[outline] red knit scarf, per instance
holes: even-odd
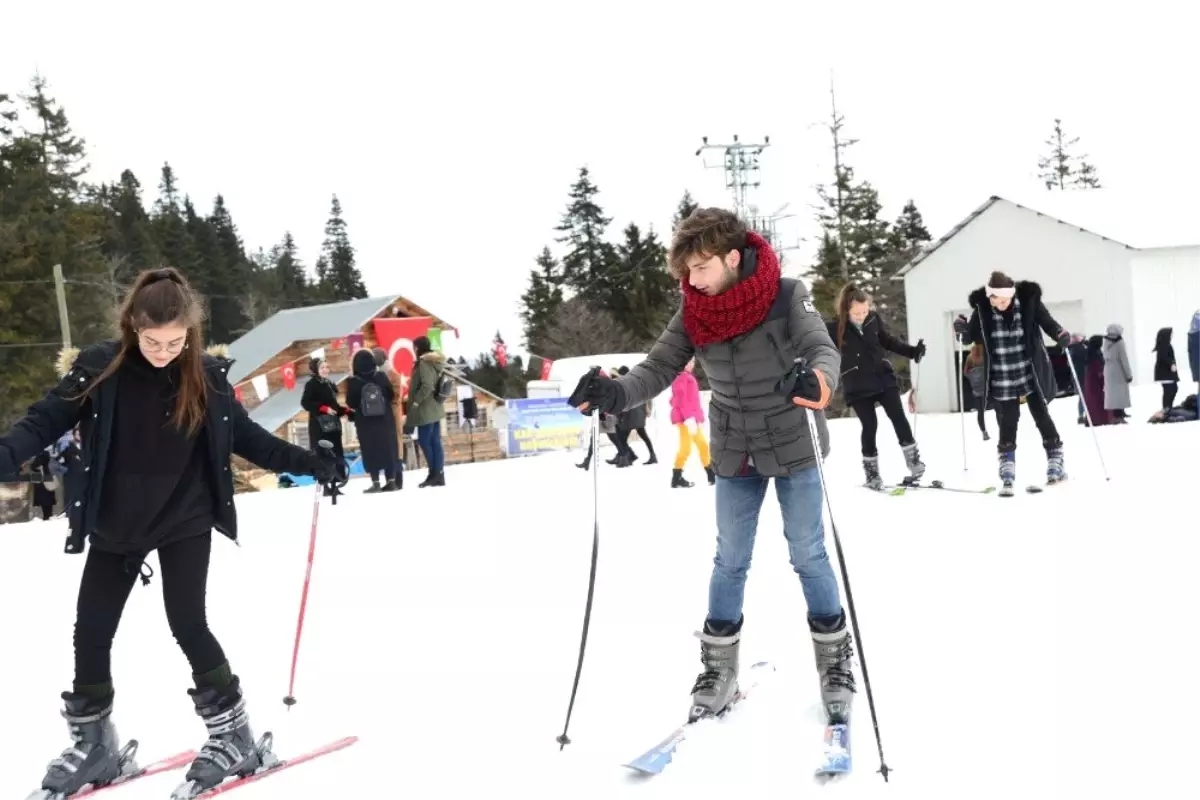
[[[728,290],[716,296],[709,296],[693,288],[685,277],[681,283],[683,295],[683,320],[686,331],[693,345],[698,348],[714,342],[726,341],[753,330],[763,322],[778,293],[781,277],[781,270],[777,257],[766,240],[756,233],[748,232],[746,244],[757,252],[757,265],[752,275],[741,280]]]

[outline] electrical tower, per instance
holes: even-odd
[[[757,205],[750,202],[748,197],[750,189],[761,187],[759,157],[770,144],[770,136],[764,136],[761,143],[742,143],[738,135],[734,135],[731,144],[710,144],[707,136],[702,137],[702,146],[696,150],[696,156],[702,156],[708,150],[722,150],[722,164],[703,163],[706,169],[722,168],[725,173],[726,188],[733,194],[734,212],[752,229],[759,233],[778,251],[795,247],[781,247],[777,231],[777,221],[796,215],[779,216],[786,206],[769,215],[761,214]]]
[[[769,136],[765,136],[763,143],[742,143],[735,133],[732,144],[710,144],[707,136],[702,137],[702,145],[696,152],[696,156],[702,156],[706,150],[723,150],[723,164],[711,164],[704,162],[706,168],[724,168],[727,189],[732,192],[734,201],[734,212],[745,219],[749,212],[747,196],[749,188],[758,188],[761,184],[759,177],[760,172],[759,157],[770,144]]]

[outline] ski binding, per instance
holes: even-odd
[[[272,752],[273,734],[267,731],[260,739],[256,746],[261,760],[261,766],[254,772],[244,776],[228,778],[223,782],[215,786],[205,788],[198,785],[193,781],[187,781],[180,785],[171,796],[171,800],[199,800],[203,798],[211,798],[311,760],[346,748],[359,741],[357,736],[347,737],[295,757],[281,760]]]
[[[118,758],[121,764],[121,776],[109,783],[100,785],[89,785],[69,796],[43,789],[39,789],[30,794],[26,800],[63,800],[88,797],[142,778],[186,767],[195,759],[197,752],[193,750],[183,751],[143,767],[138,767],[135,761],[135,756],[138,746],[137,740],[131,740],[118,752]]]

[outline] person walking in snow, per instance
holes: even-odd
[[[913,481],[919,481],[925,471],[912,430],[903,406],[894,370],[885,353],[891,352],[919,363],[926,352],[922,339],[914,346],[897,339],[887,331],[881,318],[871,307],[871,297],[853,283],[848,283],[840,290],[835,303],[835,319],[828,324],[830,335],[841,351],[841,385],[846,405],[853,408],[861,424],[861,450],[867,487],[880,491],[885,483],[880,476],[876,440],[878,425],[876,405],[881,405],[891,422]]]
[[[1162,407],[1164,411],[1171,409],[1178,391],[1178,371],[1174,349],[1171,342],[1173,328],[1167,327],[1159,330],[1157,334],[1155,348],[1156,360],[1154,370],[1154,380],[1162,384]]]
[[[330,368],[325,358],[312,357],[309,362],[310,379],[305,383],[301,399],[301,407],[309,413],[308,430],[311,451],[316,452],[321,440],[329,441],[333,446],[334,452],[339,459],[344,459],[341,418],[348,416],[348,409],[341,405],[338,399],[337,387],[329,380]]]
[[[1054,370],[1042,333],[1051,337],[1065,350],[1073,337],[1052,316],[1044,304],[1040,285],[1030,281],[1016,282],[1003,272],[992,272],[987,286],[974,290],[968,299],[972,312],[970,319],[960,316],[955,320],[954,329],[968,344],[982,343],[988,380],[985,389],[984,403],[995,402],[1000,430],[998,438],[999,474],[1002,483],[1001,496],[1011,496],[1016,474],[1015,453],[1017,431],[1023,397],[1041,435],[1047,458],[1047,482],[1053,484],[1066,479],[1062,441],[1047,409],[1057,392]]]
[[[445,368],[445,358],[443,354],[434,350],[428,337],[420,336],[414,340],[414,350],[417,360],[409,390],[408,405],[404,428],[408,432],[415,431],[418,443],[425,456],[428,466],[427,479],[419,484],[420,488],[445,486],[444,468],[445,458],[442,437],[442,421],[445,415],[445,398],[439,396],[438,388],[442,381]]]
[[[773,481],[791,561],[803,589],[824,707],[829,721],[848,720],[856,685],[852,667],[853,645],[836,580],[824,544],[822,484],[816,460],[828,454],[828,434],[823,413],[838,382],[840,357],[804,283],[782,277],[778,259],[768,242],[730,211],[711,207],[695,211],[677,226],[669,253],[669,270],[681,282],[682,304],[643,361],[615,380],[590,372],[580,380],[568,402],[585,413],[621,413],[667,390],[694,355],[707,375],[712,392],[709,413],[716,498],[717,550],[709,588],[707,615],[700,633],[702,670],[692,686],[692,718],[721,713],[737,694],[744,594],[761,506],[769,484]],[[810,430],[817,429],[819,441],[813,441]]]
[[[1105,393],[1104,406],[1112,415],[1116,424],[1127,424],[1127,409],[1132,405],[1129,387],[1134,377],[1123,337],[1123,326],[1114,323],[1108,326],[1104,337],[1105,379]]]
[[[694,375],[695,359],[691,358],[671,385],[671,422],[678,429],[679,445],[673,467],[671,488],[688,488],[694,485],[683,477],[683,470],[689,458],[694,444],[710,485],[716,484],[716,477],[711,465],[709,446],[700,427],[705,421],[698,383]]]
[[[176,269],[159,269],[140,273],[119,311],[120,338],[61,355],[72,364],[59,381],[0,441],[0,475],[44,449],[79,422],[82,431],[84,465],[68,509],[70,529],[65,552],[79,554],[90,544],[80,579],[74,635],[74,680],[72,690],[62,694],[72,745],[50,764],[41,785],[47,794],[73,795],[85,785],[105,786],[122,775],[119,738],[113,723],[114,693],[109,657],[123,609],[139,574],[147,585],[145,558],[157,550],[168,625],[190,664],[195,687],[187,690],[210,735],[184,776],[198,788],[214,787],[230,776],[250,774],[261,765],[238,677],[206,622],[205,601],[213,527],[235,542],[238,534],[231,457],[234,453],[271,471],[313,475],[323,484],[340,478],[345,468],[275,437],[252,421],[236,398],[228,377],[229,360],[203,352],[201,301]]]
[[[379,369],[372,352],[366,348],[355,351],[351,361],[352,375],[347,382],[346,405],[354,422],[364,469],[371,476],[371,485],[363,493],[391,492],[402,488],[396,478],[402,479],[402,473],[398,476],[395,469],[398,456],[397,430],[394,406],[395,390],[387,375]],[[381,473],[386,483],[380,486]]]

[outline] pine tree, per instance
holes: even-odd
[[[161,259],[149,216],[146,211],[141,193],[141,184],[131,170],[124,170],[110,197],[114,216],[115,237],[109,256],[125,256],[128,270],[121,277],[131,283],[133,278],[140,271],[157,267]]]
[[[80,189],[79,179],[88,171],[83,162],[85,151],[84,140],[76,136],[72,131],[63,109],[47,94],[48,84],[40,75],[35,75],[31,83],[31,92],[21,96],[33,114],[37,124],[36,129],[27,131],[27,136],[35,142],[48,177],[51,190],[59,197],[77,197]]]
[[[355,265],[355,252],[349,241],[346,223],[342,215],[342,207],[338,198],[335,194],[331,203],[330,216],[325,227],[325,238],[322,251],[324,261],[325,272],[321,279],[325,289],[324,293],[335,301],[368,297],[367,292],[360,272]]]
[[[164,266],[174,266],[182,271],[195,262],[183,217],[181,199],[175,174],[169,163],[164,163],[160,176],[159,187],[159,196],[155,204],[152,220]]]
[[[614,283],[614,272],[617,266],[617,254],[612,245],[604,240],[605,231],[611,221],[596,201],[599,190],[591,180],[588,167],[581,167],[578,179],[571,187],[568,207],[555,230],[565,234],[556,240],[567,245],[569,249],[561,261],[563,285],[608,308],[619,287]]]
[[[678,205],[672,221],[672,232],[678,228],[679,223],[688,217],[692,213],[699,208],[699,204],[695,202],[689,191],[686,190]]]
[[[890,332],[899,338],[906,338],[908,334],[906,296],[903,282],[895,279],[896,273],[920,253],[922,249],[930,243],[931,237],[914,200],[909,199],[891,228],[889,255],[884,261],[880,282],[876,288],[875,307]]]
[[[273,267],[277,281],[277,296],[284,306],[290,308],[309,304],[311,292],[293,235],[289,232],[285,233],[284,237],[273,256]]]
[[[1096,167],[1088,161],[1086,155],[1077,155],[1072,151],[1079,141],[1079,137],[1067,137],[1063,129],[1061,119],[1055,118],[1053,133],[1045,142],[1050,152],[1038,160],[1039,177],[1049,190],[1057,189],[1065,191],[1069,188],[1101,188]]]
[[[563,301],[563,295],[558,264],[546,246],[536,260],[537,269],[530,271],[528,288],[521,297],[521,317],[524,324],[523,334],[526,349],[535,354],[541,355],[546,331],[556,311]]]
[[[625,240],[617,249],[619,261],[618,268],[622,290],[614,296],[609,308],[617,323],[642,343],[649,344],[657,338],[674,312],[679,302],[679,283],[667,272],[667,251],[652,229],[644,236],[636,224],[631,223],[624,231]]]

